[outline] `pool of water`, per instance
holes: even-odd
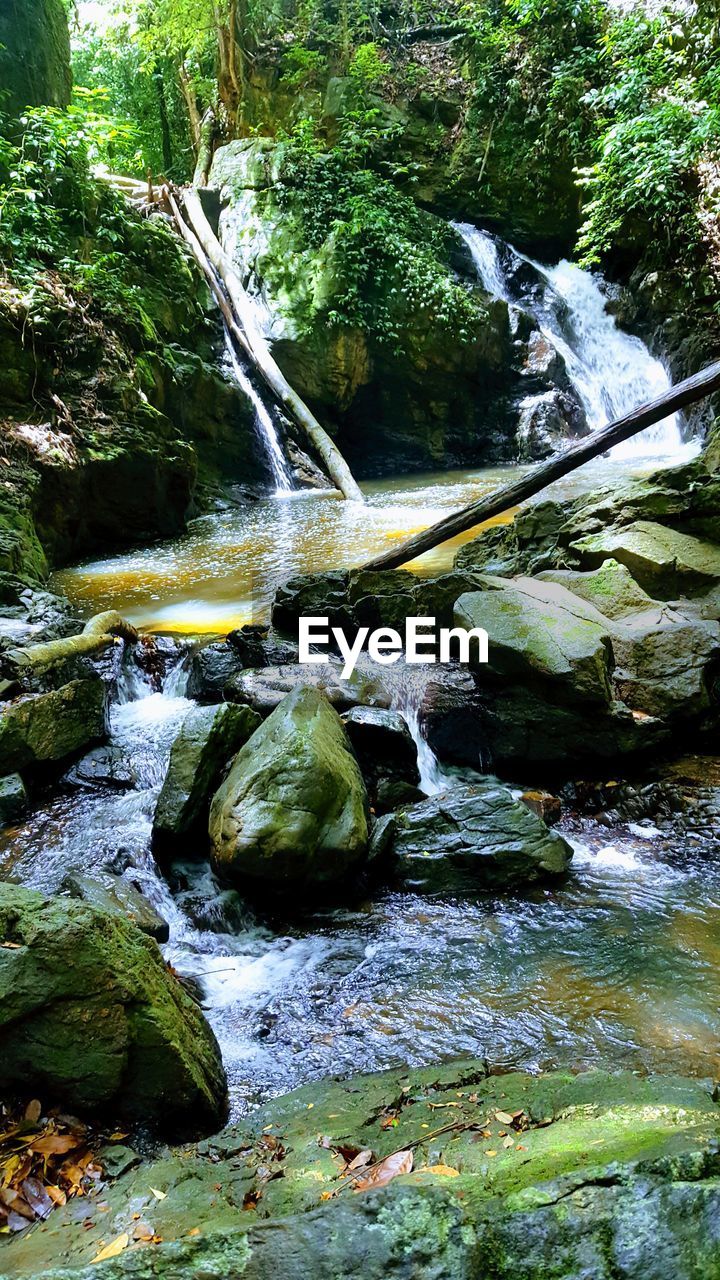
[[[320,494],[306,491],[243,502],[195,520],[183,537],[77,566],[54,575],[52,588],[67,595],[84,615],[114,607],[143,629],[179,633],[224,632],[250,621],[266,621],[274,587],[292,573],[358,566],[447,515],[517,478],[523,469],[509,466],[475,471],[454,471],[363,483],[366,504],[347,503],[334,493]],[[658,468],[658,457],[631,462],[600,459],[547,489],[541,497],[570,497],[630,475],[647,473]],[[477,535],[475,529],[421,556],[407,567],[426,576],[449,569],[458,546]],[[489,524],[510,521],[512,510]]]

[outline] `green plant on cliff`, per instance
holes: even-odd
[[[119,137],[126,145],[135,137],[131,128],[98,112],[96,95],[65,111],[45,107],[28,110],[21,120],[0,120],[0,255],[9,280],[40,305],[47,273],[58,273],[66,286],[76,291],[95,314],[146,340],[157,340],[159,324],[174,311],[182,324],[190,276],[173,235],[159,223],[143,224],[114,190],[91,175],[90,158],[99,156]]]
[[[326,318],[331,325],[357,328],[401,353],[412,340],[413,330],[421,319],[432,317],[434,324],[466,341],[474,332],[481,318],[474,296],[454,279],[448,264],[453,235],[441,220],[431,217],[376,168],[392,135],[378,109],[359,106],[342,118],[340,140],[327,148],[312,121],[302,121],[286,144],[281,185],[276,189],[281,208],[292,221],[299,246],[316,254],[329,249],[332,259],[333,290]]]
[[[581,170],[580,178],[588,199],[579,245],[589,265],[610,256],[641,257],[646,268],[670,267],[685,290],[698,301],[709,299],[716,311],[720,305],[720,260],[707,231],[720,212],[717,187],[704,192],[705,172],[716,163],[720,144],[720,83],[712,19],[701,9],[691,22],[686,14],[668,12],[652,17],[636,12],[621,17],[609,25],[603,48],[605,84],[587,96],[601,123],[595,145],[595,162]]]

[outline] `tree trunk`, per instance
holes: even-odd
[[[162,71],[158,70],[154,74],[157,96],[162,144],[163,164],[167,176],[172,168],[173,160],[172,140],[165,98],[165,83]]]
[[[212,162],[214,140],[217,127],[217,121],[213,108],[209,107],[206,111],[200,124],[196,166],[193,177],[193,187],[206,187]]]
[[[221,307],[232,335],[246,352],[276,401],[296,423],[322,462],[329,476],[348,500],[363,502],[363,496],[342,454],[303,401],[290,385],[271,354],[266,342],[257,326],[252,306],[242,283],[207,221],[197,191],[185,190],[183,200],[189,227],[183,218],[171,192],[169,198],[178,225],[210,283],[216,297],[223,294],[218,288],[217,277],[221,280],[226,294]]]
[[[402,545],[378,556],[362,567],[369,570],[395,569],[440,544],[506,511],[538,493],[550,484],[566,475],[585,463],[635,435],[674,412],[698,401],[720,389],[720,362],[716,362],[670,389],[661,396],[611,424],[531,470],[526,476],[449,516],[409,539]]]
[[[201,119],[198,107],[197,96],[186,66],[182,58],[178,66],[178,79],[186,106],[190,128],[191,137],[196,156],[199,154],[201,141]]]

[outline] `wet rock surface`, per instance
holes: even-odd
[[[19,774],[10,774],[0,779],[0,826],[8,825],[22,818],[27,810],[28,800],[26,789]]]
[[[104,737],[106,730],[106,689],[103,681],[96,677],[72,681],[58,689],[39,694],[26,695],[0,705],[0,774],[13,770],[61,761]]]
[[[578,1280],[591,1272],[594,1280],[690,1280],[714,1274],[719,1252],[712,1216],[717,1213],[717,1108],[705,1086],[676,1078],[554,1074],[534,1078],[520,1073],[489,1077],[484,1062],[467,1060],[423,1070],[407,1069],[306,1087],[268,1104],[242,1125],[229,1128],[194,1151],[173,1153],[127,1172],[102,1193],[107,1212],[90,1216],[87,1230],[69,1207],[55,1212],[44,1233],[13,1241],[5,1250],[4,1275],[82,1280],[97,1270],[88,1264],[101,1247],[125,1232],[128,1244],[102,1270],[110,1278],[141,1274],[196,1277],[237,1272],[254,1280],[269,1280],[273,1274],[329,1280],[352,1272],[360,1255],[368,1280],[396,1276],[404,1280],[479,1280],[491,1265],[497,1280],[533,1280],[562,1266],[562,1275]],[[367,1168],[400,1152],[407,1170],[376,1190],[354,1191],[368,1177]],[[147,1245],[136,1239],[137,1214],[159,1240]],[[366,1151],[355,1174],[342,1172],[360,1151]]]
[[[108,913],[84,902],[48,897],[16,885],[0,884],[0,928],[5,946],[0,953],[0,1081],[4,1088],[47,1092],[75,1107],[90,1109],[112,1107],[114,1114],[167,1129],[206,1130],[221,1121],[226,1103],[226,1086],[219,1048],[200,1011],[166,967],[155,942],[116,912]]]
[[[369,836],[367,791],[340,717],[322,692],[311,687],[299,687],[282,702],[238,754],[227,777],[212,801],[209,825],[215,869],[226,878],[298,889],[337,884],[355,870],[365,857]]]
[[[121,915],[144,933],[161,943],[168,942],[170,933],[169,926],[138,888],[130,880],[108,872],[86,875],[76,872],[68,875],[63,882],[62,889],[72,898],[80,900],[103,911]]]
[[[172,848],[176,856],[184,839],[198,832],[206,819],[212,795],[217,788],[227,765],[261,723],[260,716],[248,707],[222,703],[216,706],[198,706],[190,709],[172,746],[167,772],[156,806],[153,824],[153,840],[155,848]],[[204,851],[202,840],[198,849],[202,857]]]
[[[417,760],[417,748],[404,717],[397,712],[381,708],[359,706],[343,714],[343,723],[358,760],[374,808],[381,813],[422,798],[419,790],[420,776]]]
[[[458,786],[413,806],[404,808],[392,816],[383,838],[383,857],[389,852],[397,859],[396,871],[408,886],[428,890],[452,890],[460,888],[504,888],[566,873],[572,858],[572,849],[562,837],[548,829],[544,822],[500,785],[488,782],[477,785]]]

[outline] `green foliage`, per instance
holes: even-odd
[[[285,52],[283,60],[283,81],[286,86],[296,88],[314,87],[321,81],[326,65],[326,58],[317,50],[310,49],[301,44],[294,44]]]
[[[389,65],[381,56],[377,46],[374,42],[368,42],[360,45],[353,54],[349,64],[348,73],[357,91],[362,94],[378,89],[387,78],[389,73]]]
[[[492,5],[467,4],[464,9],[469,31],[470,66],[474,84],[468,115],[469,144],[477,147],[490,214],[527,201],[529,194],[548,223],[559,220],[561,206],[573,205],[571,169],[586,160],[595,122],[585,94],[600,76],[602,31],[608,10],[597,0],[502,0]],[[566,228],[558,226],[559,237],[565,235]]]
[[[593,264],[611,252],[642,251],[647,265],[671,264],[685,282],[707,293],[712,287],[708,280],[703,226],[699,214],[699,175],[702,158],[716,153],[720,139],[720,77],[712,33],[700,23],[669,13],[652,18],[634,11],[610,24],[604,44],[605,83],[586,97],[601,124],[594,145],[594,163],[581,169],[579,177],[588,199],[579,244],[586,263]]]
[[[177,312],[180,324],[193,288],[190,273],[173,234],[162,224],[145,224],[109,185],[92,177],[90,163],[117,137],[130,137],[124,126],[96,112],[97,98],[92,96],[90,108],[75,106],[66,111],[46,107],[28,110],[21,120],[0,117],[0,256],[12,286],[23,290],[30,309],[41,313],[55,294],[54,278],[73,293],[90,314],[107,321],[139,342],[160,344],[165,321]]]
[[[457,283],[448,265],[453,236],[443,221],[429,216],[372,165],[392,136],[378,110],[355,111],[343,117],[341,137],[334,147],[325,148],[312,122],[303,120],[287,143],[279,200],[301,246],[312,253],[331,253],[334,291],[327,313],[328,324],[358,328],[400,352],[412,342],[413,329],[426,317],[464,342],[477,330],[481,315],[474,294]]]

